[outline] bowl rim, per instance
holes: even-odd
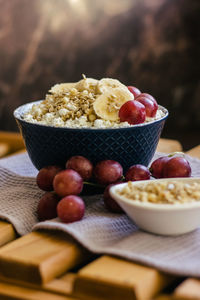
[[[121,190],[124,186],[128,184],[128,182],[124,182],[126,183],[122,183],[112,186],[109,191],[111,195],[117,202],[120,205],[121,202],[133,207],[139,208],[144,210],[165,212],[166,211],[183,211],[196,208],[200,208],[200,201],[191,202],[187,203],[165,204],[157,204],[155,203],[135,201],[127,198],[116,193],[116,189]],[[190,181],[199,182],[200,184],[200,177],[181,177],[177,178],[172,178],[156,179],[140,181],[132,181],[133,185],[150,184],[153,182],[178,181],[192,182]]]
[[[166,114],[161,118],[145,123],[136,124],[132,126],[128,127],[105,128],[94,128],[88,127],[90,128],[84,127],[80,128],[68,127],[60,127],[36,123],[29,122],[23,119],[23,115],[18,112],[27,106],[30,106],[34,104],[38,104],[44,100],[38,100],[36,101],[31,102],[21,105],[14,110],[13,114],[15,119],[26,124],[43,128],[53,128],[57,130],[64,130],[85,131],[89,131],[94,132],[101,131],[105,131],[122,130],[133,130],[134,128],[145,127],[154,124],[159,123],[162,121],[166,120],[169,114],[168,110],[164,107],[160,105],[158,105],[159,109],[160,109]]]

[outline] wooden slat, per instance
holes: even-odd
[[[23,281],[27,281],[35,283],[44,283],[62,274],[71,268],[78,265],[80,262],[85,261],[88,257],[88,252],[84,251],[83,248],[74,241],[65,235],[59,232],[55,233],[33,232],[16,240],[1,248],[0,251],[0,271],[3,276],[6,277],[16,278]]]
[[[14,155],[21,154],[27,152],[25,148],[24,148],[22,149],[21,149],[15,152]],[[12,153],[8,155],[7,157],[10,155],[11,156],[14,154]]]
[[[15,231],[12,225],[6,222],[2,221],[0,221],[0,246],[2,246],[9,242],[13,241],[17,236]]]
[[[30,282],[20,281],[21,280],[6,277],[0,276],[0,282],[5,283],[12,285],[20,286],[24,287],[28,289],[34,289],[60,295],[65,296],[72,296],[73,289],[73,285],[76,275],[75,273],[71,273],[69,272],[62,276],[51,281],[47,283],[41,284],[35,284]]]
[[[6,155],[10,152],[11,148],[10,148],[9,144],[0,142],[0,158],[4,157]]]
[[[173,296],[169,295],[160,295],[155,298],[153,299],[156,300],[175,300]]]
[[[43,289],[50,292],[55,292],[64,294],[69,295],[70,295],[73,293],[73,289],[74,281],[76,277],[77,276],[73,273],[66,273],[66,274],[49,282],[45,284],[43,284],[42,289]]]
[[[22,136],[19,133],[11,132],[0,131],[0,142],[8,144],[10,148],[10,152],[14,153],[15,152],[21,149],[25,148]]]
[[[191,156],[195,157],[200,158],[200,145],[197,146],[186,152],[188,154]]]
[[[136,299],[145,300],[150,299],[157,293],[174,280],[173,276],[168,276],[152,268],[144,266],[120,259],[108,256],[103,256],[96,260],[79,271],[75,280],[74,289],[74,294],[80,297],[83,296],[88,299],[94,299],[103,300],[101,299],[118,300],[124,299],[129,300]]]
[[[2,300],[6,299],[6,300],[10,299],[29,300],[75,300],[74,298],[66,296],[58,295],[47,292],[41,291],[34,289],[29,288],[3,282],[0,282],[0,299]]]
[[[162,152],[165,153],[170,153],[178,151],[183,151],[182,145],[176,140],[167,139],[161,138],[159,141],[156,151]]]
[[[199,279],[189,278],[191,279],[187,279],[180,284],[175,290],[174,294],[173,295],[175,299],[194,300],[200,300],[200,281]]]

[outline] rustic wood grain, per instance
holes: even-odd
[[[50,291],[55,293],[55,292],[64,294],[69,295],[71,295],[73,291],[73,287],[75,278],[76,278],[76,274],[74,273],[69,273],[71,272],[67,273],[66,274],[47,283],[42,285],[42,289],[46,290],[50,292]]]
[[[9,277],[36,283],[44,283],[62,274],[71,268],[78,265],[80,262],[85,261],[88,257],[88,253],[74,241],[69,237],[58,232],[57,233],[33,232],[16,240],[1,248],[0,251],[0,271],[3,276]]]
[[[195,157],[200,158],[200,145],[197,146],[186,152],[188,154],[191,156]]]
[[[175,300],[173,296],[169,295],[160,295],[155,298],[153,299],[156,300]]]
[[[200,279],[190,278],[182,282],[175,290],[173,295],[175,299],[192,300],[200,300]]]
[[[60,295],[67,296],[72,296],[73,286],[76,275],[77,274],[73,273],[68,272],[62,276],[59,277],[52,280],[47,283],[41,284],[37,284],[30,282],[19,280],[18,278],[16,279],[5,277],[1,275],[0,276],[0,282],[3,283],[7,283],[11,285],[15,285],[20,286],[27,288],[34,289]]]
[[[170,153],[178,151],[183,151],[183,149],[181,143],[179,141],[168,139],[161,138],[159,141],[156,151],[166,153]]]
[[[103,256],[83,268],[79,271],[74,284],[74,294],[80,297],[82,295],[86,298],[91,299],[95,298],[100,300],[105,299],[121,300],[122,299],[130,300],[135,299],[151,299],[151,298],[174,280],[173,276],[166,275],[154,269],[121,259],[116,258],[109,256]]]
[[[25,148],[25,147],[22,136],[18,133],[10,132],[0,131],[0,143],[4,143],[8,145],[10,154],[20,150]]]
[[[10,152],[10,148],[9,144],[0,142],[0,158],[4,157],[6,155]]]
[[[71,297],[53,294],[51,293],[38,290],[20,286],[3,282],[0,282],[0,299],[3,300],[11,300],[9,299],[18,300],[67,300],[75,300],[75,299]]]
[[[17,236],[17,235],[12,225],[4,221],[0,221],[0,246],[2,246],[14,240]]]

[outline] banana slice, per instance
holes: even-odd
[[[134,96],[130,93],[128,89],[114,88],[115,89],[110,89],[103,94],[99,96],[98,96],[93,105],[94,110],[97,116],[100,117],[105,120],[116,121],[119,119],[118,114],[120,108],[123,104],[129,100],[133,100]]]
[[[80,91],[87,90],[90,92],[96,93],[94,92],[96,92],[96,88],[97,86],[98,80],[92,78],[88,78],[84,77],[83,79],[76,83],[76,84],[75,88]]]
[[[76,83],[60,83],[62,84],[57,84],[52,87],[51,88],[49,91],[50,93],[57,94],[65,93],[69,91],[70,90],[75,87]]]
[[[105,78],[101,79],[98,83],[97,87],[97,91],[101,94],[104,94],[102,93],[106,92],[111,89],[116,88],[127,89],[127,87],[118,80],[116,79],[108,78]]]

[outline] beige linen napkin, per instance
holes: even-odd
[[[43,192],[38,189],[35,182],[35,178],[37,171],[33,166],[29,159],[27,154],[21,154],[0,160],[0,218],[10,221],[14,226],[19,234],[26,234],[32,230],[42,229],[57,230],[63,231],[71,235],[89,250],[95,253],[102,253],[115,255],[152,266],[169,273],[187,276],[196,276],[200,277],[200,228],[191,233],[175,237],[164,237],[151,234],[139,230],[135,224],[124,214],[121,215],[109,213],[104,207],[101,195],[97,195],[85,197],[86,205],[86,213],[84,217],[81,221],[69,224],[63,224],[57,218],[48,221],[37,223],[36,210],[37,204]],[[200,176],[200,160],[189,156],[186,156],[192,166],[193,176]],[[162,154],[156,153],[154,159]]]

